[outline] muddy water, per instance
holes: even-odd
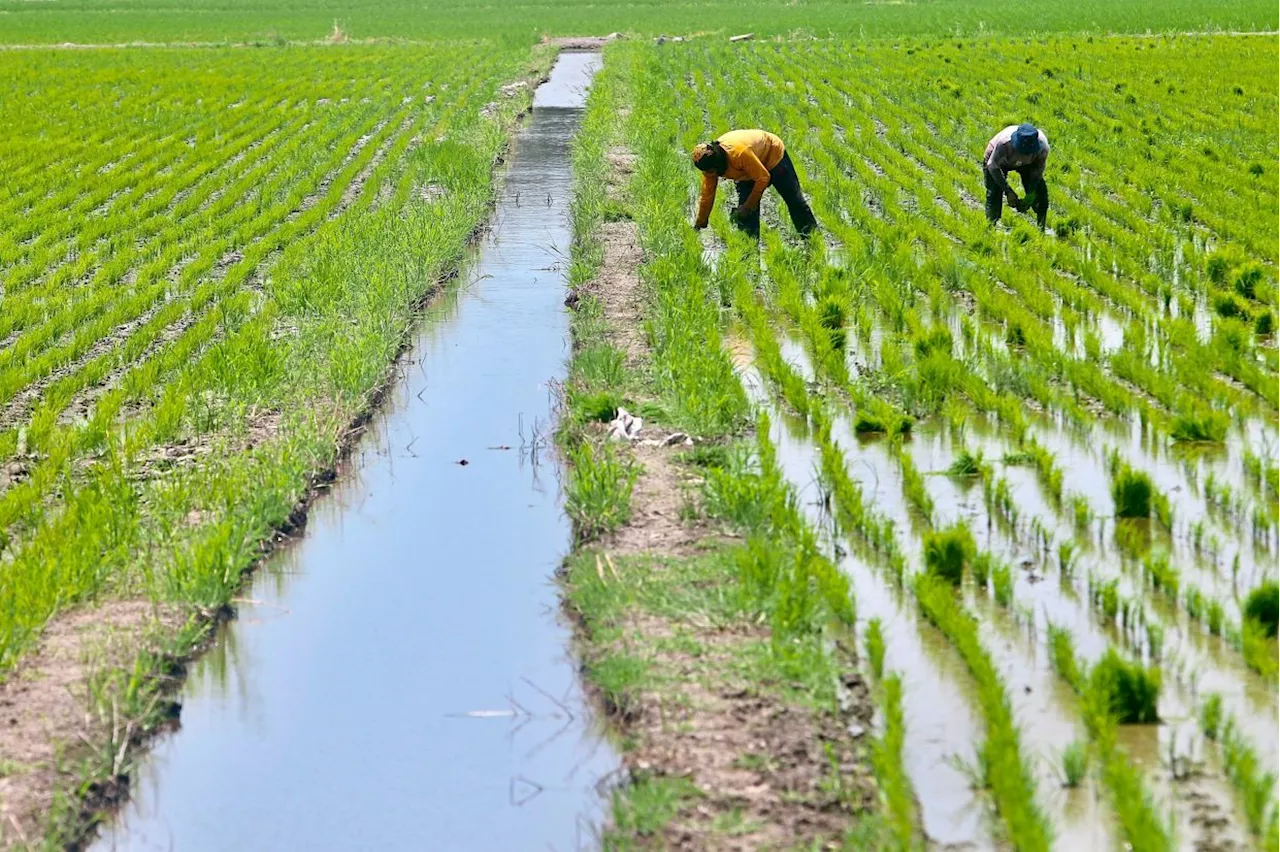
[[[1014,630],[1007,615],[980,599],[971,601],[981,615],[983,642],[1004,675],[1028,751],[1039,773],[1041,793],[1053,816],[1063,848],[1103,848],[1108,845],[1109,816],[1092,781],[1079,791],[1058,791],[1054,782],[1057,770],[1052,763],[1071,740],[1083,736],[1073,698],[1054,674],[1047,655],[1045,620],[1072,630],[1079,654],[1090,660],[1124,641],[1115,628],[1101,624],[1089,605],[1055,569],[1051,553],[1060,533],[1053,513],[1029,470],[1018,482],[1012,476],[1023,469],[1002,467],[997,461],[1006,450],[995,433],[976,428],[966,434],[964,444],[969,451],[981,450],[1001,475],[1009,476],[1022,519],[1014,531],[991,521],[979,494],[976,505],[935,477],[926,480],[941,519],[968,516],[981,545],[1015,566],[1015,605],[1026,613],[1027,623]],[[1219,764],[1205,754],[1195,711],[1195,689],[1220,691],[1226,707],[1257,746],[1264,769],[1273,765],[1276,716],[1250,699],[1249,677],[1236,666],[1226,669],[1195,649],[1181,625],[1165,623],[1165,669],[1177,658],[1180,668],[1194,667],[1194,684],[1183,677],[1169,678],[1160,700],[1161,726],[1121,726],[1121,738],[1132,762],[1142,767],[1149,788],[1166,812],[1174,815],[1185,848],[1201,848],[1195,844],[1234,842],[1245,848],[1244,818]],[[921,470],[945,470],[959,449],[949,432],[927,426],[917,430],[910,447]],[[1177,780],[1170,769],[1169,755],[1199,765],[1191,779]],[[1096,570],[1105,577],[1114,572],[1113,567],[1095,562],[1085,553],[1076,567],[1077,575]],[[1037,519],[1051,546],[1047,553],[1031,534],[1027,517]],[[1142,601],[1145,590],[1137,590],[1131,597]]]
[[[361,442],[347,475],[313,509],[305,535],[262,570],[215,649],[195,665],[184,694],[181,730],[160,742],[141,769],[129,807],[96,844],[98,849],[263,850],[296,849],[576,849],[593,844],[604,806],[599,789],[618,764],[584,710],[551,576],[570,543],[559,492],[560,471],[548,442],[552,413],[548,381],[561,374],[568,349],[562,274],[554,269],[569,250],[570,140],[578,124],[583,88],[599,62],[595,56],[563,55],[518,137],[490,234],[457,296],[436,308],[406,359],[392,401]]]
[[[885,582],[877,572],[853,554],[841,556],[839,564],[853,584],[859,632],[864,632],[869,619],[879,618],[885,643],[885,671],[900,674],[903,690],[902,700],[907,734],[902,760],[916,792],[924,831],[934,843],[972,850],[996,848],[989,832],[988,809],[971,784],[964,765],[976,766],[975,750],[984,735],[973,682],[958,655],[943,636],[920,619],[901,592]],[[741,339],[728,342],[739,375],[752,402],[770,413],[771,435],[781,470],[796,492],[812,526],[824,529],[830,522],[817,497],[818,455],[816,447],[797,424],[778,412],[758,371],[753,367],[750,345]],[[812,370],[802,346],[783,345],[784,357],[803,373]]]

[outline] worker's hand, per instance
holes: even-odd
[[[748,221],[751,217],[752,211],[746,209],[742,207],[734,207],[731,212],[730,215],[733,221],[738,222]]]
[[[699,223],[695,222],[693,225],[693,230],[698,231],[705,229],[708,225],[705,223]]]
[[[1024,212],[1030,207],[1027,199],[1015,198],[1012,203],[1015,209],[1019,212]]]

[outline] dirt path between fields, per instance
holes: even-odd
[[[69,801],[70,813],[56,814],[56,795],[68,770],[62,744],[79,742],[90,745],[110,772],[87,791],[86,809],[110,806],[125,796],[128,782],[125,764],[127,750],[149,733],[116,712],[122,681],[109,675],[132,662],[141,648],[160,651],[159,637],[176,631],[182,620],[177,608],[140,601],[115,601],[67,614],[48,623],[37,648],[23,658],[15,671],[0,684],[0,848],[41,844],[48,817],[75,818],[81,803]],[[168,700],[157,695],[156,702]]]
[[[747,850],[802,847],[836,842],[852,822],[851,814],[875,809],[878,793],[864,745],[849,730],[871,731],[873,706],[867,687],[854,671],[842,677],[849,712],[839,721],[787,702],[739,673],[736,664],[749,649],[769,640],[767,627],[743,624],[715,625],[693,613],[670,618],[632,609],[621,633],[644,637],[645,647],[662,647],[651,659],[657,685],[631,696],[626,707],[608,707],[613,723],[634,746],[622,756],[630,775],[691,781],[700,794],[654,835],[635,838],[642,846],[655,848]],[[689,446],[668,430],[656,429],[629,447],[632,457],[643,468],[632,491],[630,521],[600,543],[597,558],[602,577],[619,570],[614,557],[690,557],[726,541],[725,533],[684,510],[696,497],[699,475],[676,457]],[[637,223],[625,219],[602,226],[603,262],[599,274],[580,293],[597,299],[607,322],[606,339],[625,354],[629,367],[641,368],[650,355],[643,331],[645,293],[640,270],[643,259]],[[607,152],[612,174],[609,194],[617,199],[634,168],[634,155],[617,147]],[[588,662],[603,650],[579,632],[579,645]],[[843,782],[840,791],[831,787],[833,770]]]

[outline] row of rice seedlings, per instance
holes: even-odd
[[[1101,776],[1126,842],[1135,850],[1154,852],[1176,848],[1171,821],[1161,815],[1144,782],[1138,765],[1132,762],[1116,742],[1116,725],[1127,723],[1148,723],[1158,720],[1156,703],[1160,688],[1160,675],[1157,669],[1146,669],[1122,659],[1112,651],[1090,667],[1078,661],[1070,632],[1051,624],[1048,630],[1050,658],[1055,670],[1080,696],[1091,745],[1098,759]]]
[[[952,597],[968,553],[973,549],[972,538],[963,524],[940,533],[926,533],[924,557],[928,571],[912,586],[924,614],[946,635],[968,665],[976,681],[987,726],[987,739],[979,749],[979,764],[987,768],[981,781],[983,788],[990,786],[995,805],[1016,848],[1049,848],[1052,831],[1044,814],[1035,806],[1034,783],[1029,765],[1023,757],[1006,690],[1000,677],[977,638],[976,623]],[[818,443],[823,453],[823,466],[842,518],[847,518],[854,529],[865,528],[867,511],[860,492],[843,471],[844,457],[831,445],[828,417],[816,414]],[[764,356],[760,361],[782,391],[796,383],[783,377],[792,370],[781,359]],[[946,589],[922,586],[937,575],[949,584]],[[899,457],[908,460],[904,470],[915,470],[909,455],[899,449]],[[812,411],[812,404],[804,404],[804,409]],[[762,329],[759,318],[753,325]]]
[[[977,636],[977,621],[956,601],[954,585],[946,572],[953,564],[957,535],[943,537],[935,549],[932,542],[926,545],[926,558],[930,565],[929,571],[918,576],[912,587],[924,615],[949,638],[966,662],[975,679],[987,726],[987,739],[979,748],[980,761],[984,769],[983,783],[990,787],[993,799],[1014,849],[1047,849],[1051,847],[1053,833],[1048,819],[1037,802],[1034,778],[1021,746],[1006,686]]]
[[[1270,850],[1280,849],[1280,809],[1276,801],[1276,775],[1262,770],[1257,752],[1240,730],[1235,719],[1224,710],[1221,694],[1210,693],[1204,695],[1198,708],[1198,718],[1202,732],[1207,739],[1217,744],[1220,757],[1246,816],[1250,832],[1263,848]]]
[[[322,225],[323,235],[306,258],[309,265],[324,256],[325,269],[310,266],[307,308],[291,317],[299,329],[297,336],[273,337],[275,319],[290,316],[268,302],[254,312],[250,292],[235,296],[227,312],[208,315],[220,326],[221,347],[201,352],[185,347],[181,338],[171,351],[188,356],[179,374],[147,392],[154,399],[144,418],[130,424],[123,447],[108,443],[101,461],[62,490],[56,513],[47,510],[42,497],[71,458],[83,430],[67,430],[49,444],[49,465],[42,459],[35,476],[8,491],[0,501],[27,525],[21,546],[10,550],[5,586],[23,600],[0,625],[1,654],[8,665],[50,612],[48,601],[72,602],[112,579],[139,570],[159,594],[216,607],[238,585],[239,568],[252,562],[258,538],[288,515],[311,470],[333,458],[335,428],[361,406],[401,341],[414,301],[456,258],[490,198],[490,167],[505,141],[500,127],[472,135],[469,126],[481,127],[473,114],[449,131],[472,136],[472,151],[461,145],[449,152],[458,178],[449,188],[454,196],[408,217],[356,215],[329,223],[328,212],[344,207],[345,186],[329,186],[325,201],[291,221],[281,238],[299,237]],[[247,397],[297,411],[285,426],[290,438],[202,466],[175,471],[167,483],[137,482],[133,469],[140,453],[184,430],[232,427],[248,408]],[[255,244],[252,261],[198,287],[192,304],[216,304],[244,286],[255,264],[274,253],[275,245]],[[499,72],[515,66],[515,52],[495,52],[485,85],[496,89]],[[285,366],[298,355],[314,366],[306,381],[285,380]],[[341,173],[353,177],[370,162],[376,150],[370,147],[345,165]],[[257,217],[285,216],[303,200],[299,193]],[[180,520],[201,505],[208,521],[194,529]],[[275,295],[284,278],[303,271],[294,266],[279,273],[267,293]],[[311,413],[316,392],[331,403],[334,410]],[[149,540],[145,568],[137,564],[138,549]],[[154,538],[155,525],[174,531],[170,538]],[[38,585],[22,582],[23,577],[40,577]],[[219,399],[209,407],[211,389]],[[420,235],[409,242],[408,228]]]
[[[0,399],[8,399],[16,389],[76,358],[108,331],[137,316],[171,291],[174,284],[161,274],[166,270],[152,266],[153,277],[134,286],[132,299],[123,299],[108,286],[98,286],[92,291],[96,298],[81,303],[30,333],[20,336],[11,351],[13,355],[6,364],[0,364]],[[178,286],[189,285],[198,276],[213,269],[215,262],[230,249],[218,247],[231,245],[234,238],[242,245],[265,233],[275,223],[272,213],[261,213],[244,202],[243,194],[280,191],[287,187],[288,171],[267,160],[262,167],[279,173],[279,183],[260,184],[261,175],[249,177],[231,189],[238,193],[222,203],[221,209],[234,213],[229,217],[209,217],[208,233],[192,236],[191,245],[202,245],[201,258],[184,268]],[[36,357],[40,341],[53,342],[58,338],[54,322],[63,329],[74,329],[75,333],[69,346],[63,346]],[[330,167],[337,167],[340,153],[329,154]],[[173,222],[174,229],[189,229],[192,222]],[[217,227],[227,235],[219,239],[211,237]],[[83,322],[87,317],[95,317],[91,323]],[[349,132],[359,132],[357,127],[350,127]]]
[[[129,338],[124,345],[139,351],[177,316],[185,310],[198,313],[204,306],[223,304],[227,295],[234,294],[253,268],[252,258],[245,259],[251,261],[229,269],[221,280],[211,279],[198,285],[187,302],[171,302],[150,322]],[[48,395],[23,433],[29,451],[39,450],[43,452],[50,439],[55,417],[71,395],[94,380],[96,375],[113,363],[112,353],[108,353],[48,389]],[[64,444],[63,451],[72,454],[93,449],[96,441],[102,441],[106,433],[100,428],[73,431],[70,436],[71,445]],[[219,328],[234,327],[237,320],[248,317],[243,308],[237,312],[227,303],[217,318]],[[187,332],[208,335],[213,329],[212,324],[200,322]],[[45,470],[53,469],[59,455],[49,447],[49,458],[40,467]],[[192,263],[183,272],[193,280],[200,267]],[[101,417],[112,412],[108,407],[96,419],[104,426],[110,425]],[[320,221],[324,205],[316,205],[322,208],[316,212],[314,221]],[[243,306],[245,294],[237,294],[236,298]],[[39,480],[40,474],[38,469],[33,475],[33,480]],[[167,285],[162,281],[157,287],[162,288]]]

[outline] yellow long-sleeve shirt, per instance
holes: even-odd
[[[777,166],[785,152],[784,143],[777,135],[758,129],[732,130],[717,138],[727,155],[728,167],[723,175],[707,172],[703,173],[703,181],[696,224],[701,227],[706,225],[713,207],[719,176],[734,181],[754,181],[755,185],[751,194],[743,206],[747,211],[754,210],[759,204],[764,191],[770,183],[769,170]]]

